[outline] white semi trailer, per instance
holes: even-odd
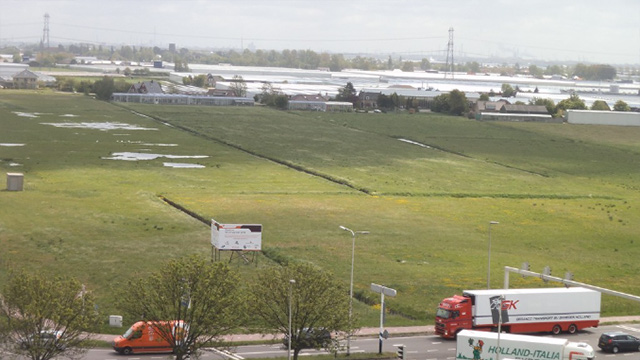
[[[503,330],[512,333],[523,333],[552,332],[555,336],[564,331],[571,333],[590,327],[597,327],[599,323],[601,299],[601,294],[596,291],[580,287],[570,288],[501,289],[481,290],[465,290],[462,296],[457,295],[442,300],[437,309],[435,325],[436,334],[446,338],[454,338],[458,332],[464,329],[477,330],[495,330],[500,322]]]
[[[464,330],[458,333],[457,340],[456,359],[467,360],[501,360],[510,359],[533,360],[592,360],[596,357],[592,347],[586,343],[574,342],[559,338],[522,335],[503,333],[499,334],[495,332]]]

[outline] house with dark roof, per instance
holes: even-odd
[[[488,112],[499,112],[503,105],[509,104],[509,102],[505,100],[493,101],[487,101],[479,100],[475,103],[475,107],[474,111],[475,113]]]
[[[502,113],[519,114],[533,114],[550,115],[545,105],[533,105],[503,104],[499,111]]]
[[[359,103],[361,109],[369,109],[373,108],[374,109],[378,107],[377,102],[379,96],[380,96],[381,92],[380,92],[361,91],[358,95],[358,99]]]
[[[159,94],[163,93],[162,88],[158,82],[152,81],[139,82],[130,86],[128,93],[154,94]]]
[[[320,94],[312,95],[297,94],[297,95],[292,96],[289,101],[312,101],[325,102],[329,101],[329,97],[328,96],[324,96]]]
[[[19,89],[34,89],[38,88],[38,75],[28,70],[24,70],[19,73],[13,76],[13,84],[14,88]]]

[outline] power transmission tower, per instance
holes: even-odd
[[[450,26],[449,33],[449,38],[447,51],[445,79],[450,75],[451,79],[453,79],[454,75],[454,68],[453,45],[453,35],[454,29]]]
[[[44,24],[43,33],[42,44],[43,48],[46,44],[46,49],[49,49],[50,45],[49,38],[49,14],[45,12],[44,19]]]

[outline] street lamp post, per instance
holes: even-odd
[[[354,231],[350,229],[343,226],[339,226],[342,230],[350,232],[352,235],[352,256],[351,263],[350,286],[350,291],[349,314],[349,326],[351,327],[353,299],[354,271],[355,246],[356,234],[362,234],[364,235],[369,234],[369,231]],[[349,356],[350,352],[351,328],[347,340],[347,356]]]
[[[490,289],[490,276],[491,256],[491,225],[495,225],[500,223],[496,221],[490,221],[489,223],[488,240],[489,238],[488,247],[488,260],[487,281],[487,289]]]
[[[289,314],[288,335],[288,360],[291,360],[291,353],[292,333],[292,291],[293,285],[296,281],[294,279],[290,279],[289,282]]]

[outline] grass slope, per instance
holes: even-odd
[[[482,123],[461,118],[432,115],[372,114],[337,114],[276,111],[262,108],[160,106],[133,104],[116,106],[82,96],[4,91],[0,100],[0,143],[25,143],[19,147],[0,146],[0,168],[6,172],[25,172],[25,192],[0,192],[0,241],[3,280],[8,268],[24,266],[75,275],[99,294],[102,309],[115,313],[113,293],[133,273],[149,272],[169,257],[193,253],[210,254],[209,230],[204,224],[162,202],[161,195],[204,217],[231,223],[263,223],[263,248],[269,256],[309,261],[335,273],[348,287],[352,237],[337,226],[372,232],[356,239],[355,292],[369,303],[380,299],[368,289],[373,281],[399,290],[397,298],[387,299],[390,310],[402,314],[387,317],[387,325],[431,323],[438,300],[465,289],[486,287],[488,221],[501,222],[492,228],[492,287],[501,286],[503,265],[518,266],[527,260],[536,272],[548,264],[556,276],[572,270],[577,280],[640,295],[638,234],[638,165],[640,152],[634,140],[640,129],[620,127],[590,127],[550,124]],[[60,128],[44,124],[58,122],[120,122],[154,130],[100,130],[81,128]],[[103,159],[118,151],[207,157],[203,158],[124,161]],[[629,314],[638,306],[626,300],[603,296],[603,315]],[[377,326],[379,308],[361,303],[355,305],[364,325]],[[272,262],[261,255],[251,267],[233,261],[247,278]],[[511,277],[512,287],[545,286],[540,280]],[[202,169],[165,168],[162,162],[187,162],[206,166]],[[36,118],[19,116],[19,112],[39,113]],[[430,146],[424,147],[397,140],[401,138]],[[138,116],[126,108],[152,117]]]

